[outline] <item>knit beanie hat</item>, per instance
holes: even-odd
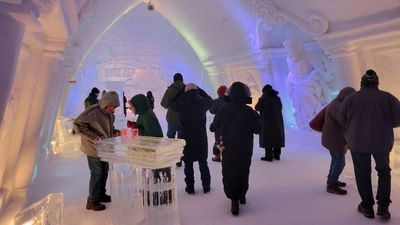
[[[100,92],[98,88],[94,87],[93,87],[90,93],[95,94],[99,94]]]
[[[99,102],[99,106],[102,108],[106,108],[108,106],[112,106],[116,107],[120,106],[119,96],[117,92],[113,91],[109,91],[111,92],[106,92],[100,100]]]
[[[181,73],[176,73],[174,76],[173,80],[175,81],[173,82],[179,81],[183,81],[183,77]]]
[[[272,87],[270,84],[267,84],[263,87],[262,92],[265,93],[269,90],[273,88]]]
[[[361,83],[362,86],[375,86],[379,85],[379,79],[375,71],[371,69],[368,69],[365,74],[362,76]]]
[[[221,86],[217,89],[217,92],[218,96],[224,95],[226,93],[227,89],[227,87],[223,85]]]
[[[184,91],[187,92],[191,90],[193,90],[198,89],[196,85],[192,83],[190,83],[186,85]]]

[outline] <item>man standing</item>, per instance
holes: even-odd
[[[111,197],[106,194],[106,188],[105,188],[108,175],[109,166],[108,162],[103,161],[98,157],[98,153],[94,145],[102,139],[111,138],[117,131],[113,129],[114,123],[114,109],[120,105],[119,97],[117,92],[112,91],[104,94],[104,95],[98,104],[93,105],[80,114],[74,121],[74,126],[81,136],[81,140],[82,150],[87,156],[90,172],[89,195],[87,200],[86,209],[97,211],[103,210],[107,207],[99,202],[111,202]]]
[[[90,106],[98,103],[99,100],[97,98],[100,92],[98,88],[94,87],[93,87],[89,95],[85,100],[84,103],[85,109],[86,109]]]
[[[362,201],[358,206],[358,211],[368,218],[374,218],[374,211],[373,206],[375,203],[373,196],[371,181],[371,156],[374,158],[378,175],[378,188],[376,197],[378,206],[378,210],[377,214],[386,220],[390,219],[391,215],[389,211],[391,186],[391,169],[389,163],[389,155],[394,143],[394,137],[393,128],[400,126],[400,104],[398,99],[389,93],[378,89],[379,81],[376,71],[368,70],[363,76],[361,80],[361,90],[347,97],[343,103],[340,112],[341,119],[347,131],[347,143],[351,153],[353,161],[357,188]]]
[[[185,85],[183,81],[183,77],[181,73],[176,73],[173,78],[174,82],[168,87],[163,96],[161,102],[161,106],[167,109],[166,119],[168,124],[167,137],[170,138],[175,138],[176,133],[177,134],[177,138],[182,138],[181,124],[180,123],[179,116],[177,112],[170,108],[170,104],[173,98],[179,93],[184,92]],[[176,164],[179,168],[182,164],[181,161]]]

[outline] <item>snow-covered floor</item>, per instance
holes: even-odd
[[[330,161],[329,153],[320,146],[320,136],[316,133],[300,131],[288,131],[286,135],[286,146],[283,150],[281,161],[267,162],[259,160],[263,153],[262,149],[258,148],[258,135],[255,139],[255,145],[250,177],[250,186],[247,197],[247,204],[240,207],[240,216],[234,217],[230,212],[230,202],[225,196],[223,190],[220,164],[209,160],[209,165],[212,177],[212,189],[210,193],[203,195],[197,163],[195,164],[196,194],[190,197],[184,190],[184,182],[183,167],[177,169],[179,213],[181,225],[232,225],[255,224],[288,225],[305,225],[382,224],[380,218],[368,219],[358,213],[356,209],[360,199],[356,189],[351,162],[348,157],[347,165],[342,178],[347,184],[348,194],[343,197],[325,192],[326,177]],[[42,198],[51,192],[63,192],[65,196],[65,225],[111,225],[112,211],[109,203],[105,211],[96,212],[85,209],[89,174],[86,158],[82,153],[68,156],[53,156],[39,163],[38,170],[38,176],[30,188],[28,196],[29,202],[34,202]],[[387,224],[400,224],[400,193],[399,176],[398,171],[392,175],[392,199],[393,203],[390,208],[393,217]],[[209,134],[210,146],[213,141],[213,135]],[[212,156],[210,147],[210,158]]]

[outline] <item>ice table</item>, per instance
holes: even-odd
[[[180,160],[185,145],[185,141],[181,139],[176,139],[149,137],[138,136],[136,137],[117,137],[103,140],[96,145],[101,159],[110,163],[110,182],[112,201],[113,219],[113,223],[117,225],[179,225],[179,218],[177,196],[175,163]]]

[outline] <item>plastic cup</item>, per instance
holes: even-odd
[[[119,131],[121,132],[121,137],[128,137],[129,135],[129,129],[127,128],[123,128]]]
[[[135,137],[139,135],[139,132],[137,128],[133,128],[132,130],[131,128],[131,137]]]

